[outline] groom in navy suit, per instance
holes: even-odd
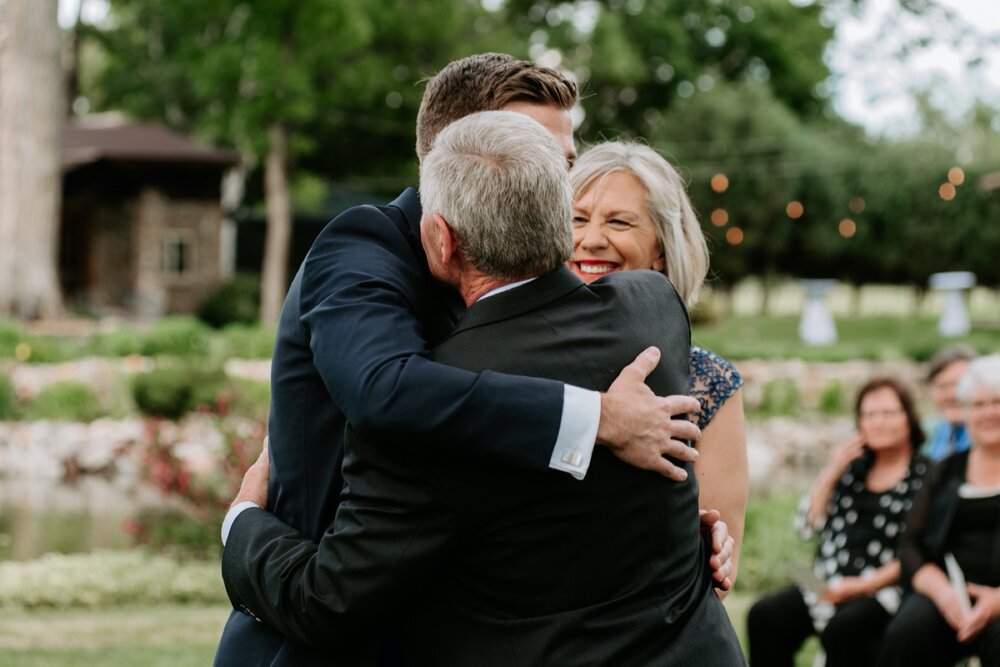
[[[472,448],[486,463],[515,474],[552,468],[581,479],[586,475],[596,441],[626,462],[679,480],[687,476],[681,464],[697,455],[680,441],[698,438],[697,428],[672,416],[694,410],[693,400],[678,396],[659,398],[630,374],[607,392],[599,393],[552,380],[457,369],[430,361],[429,348],[451,331],[465,307],[456,292],[432,279],[420,240],[420,209],[415,190],[409,189],[387,207],[359,207],[342,214],[321,232],[293,281],[279,321],[272,368],[272,403],[269,427],[271,467],[267,509],[308,537],[317,541],[333,522],[342,489],[343,434],[346,425],[409,449],[463,453]],[[556,71],[500,54],[481,54],[452,63],[428,83],[418,118],[418,156],[426,155],[437,133],[455,119],[486,109],[509,109],[534,117],[556,137],[569,162],[575,155],[569,111],[578,98],[575,84]],[[282,664],[294,648],[282,636],[234,609],[223,633],[215,664]]]

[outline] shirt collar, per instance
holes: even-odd
[[[516,288],[531,282],[537,278],[533,277],[527,279],[513,282],[493,289],[480,296],[477,300],[478,301],[491,297]]]

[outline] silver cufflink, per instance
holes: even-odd
[[[569,449],[564,449],[561,455],[561,461],[574,467],[580,466],[582,462],[582,454]]]

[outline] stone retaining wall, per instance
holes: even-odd
[[[857,387],[875,375],[892,375],[917,388],[923,373],[923,365],[905,361],[883,362],[807,363],[799,361],[748,361],[736,363],[745,380],[745,404],[750,412],[761,404],[764,389],[771,382],[789,380],[798,388],[804,408],[802,417],[784,416],[748,419],[747,432],[751,486],[754,491],[806,486],[826,460],[831,448],[851,434],[854,421],[848,416],[819,416],[814,409],[823,391],[836,381],[842,388],[845,406],[851,406]],[[56,481],[70,474],[109,474],[127,484],[137,482],[147,436],[147,421],[138,416],[121,420],[101,419],[89,424],[57,422],[0,422],[0,479],[41,479]],[[61,364],[19,364],[12,369],[11,377],[18,395],[28,398],[52,383],[68,380],[83,381],[100,394],[107,392],[120,377],[150,370],[153,360],[137,357],[121,359],[90,358]],[[167,424],[176,454],[185,460],[193,470],[208,470],[222,447],[222,438],[211,416],[190,415],[177,424]],[[227,375],[264,381],[269,377],[270,361],[232,359],[226,363]]]

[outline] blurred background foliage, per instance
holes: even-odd
[[[416,181],[413,126],[424,79],[456,57],[488,50],[504,51],[565,69],[579,81],[584,96],[577,114],[579,139],[585,144],[612,138],[641,138],[659,149],[687,175],[693,200],[711,240],[715,284],[723,288],[751,274],[769,283],[781,276],[834,276],[853,283],[884,282],[923,286],[931,272],[972,269],[983,285],[1000,286],[1000,266],[989,251],[1000,243],[996,174],[1000,168],[999,112],[981,102],[962,118],[934,107],[930,91],[917,91],[921,132],[897,139],[874,138],[835,115],[830,98],[834,82],[826,57],[839,18],[864,9],[867,0],[826,0],[808,3],[783,0],[573,0],[430,0],[416,4],[395,0],[277,0],[266,3],[223,0],[110,0],[108,18],[96,25],[81,24],[81,96],[90,110],[118,109],[240,150],[247,181],[245,208],[260,210],[264,196],[262,163],[276,122],[288,135],[286,163],[298,210],[322,208],[324,190],[355,186],[383,198]],[[926,17],[927,29],[899,43],[899,58],[940,41],[967,39],[976,31],[933,2],[899,2],[887,20],[904,15]],[[711,179],[723,174],[725,187]]]

